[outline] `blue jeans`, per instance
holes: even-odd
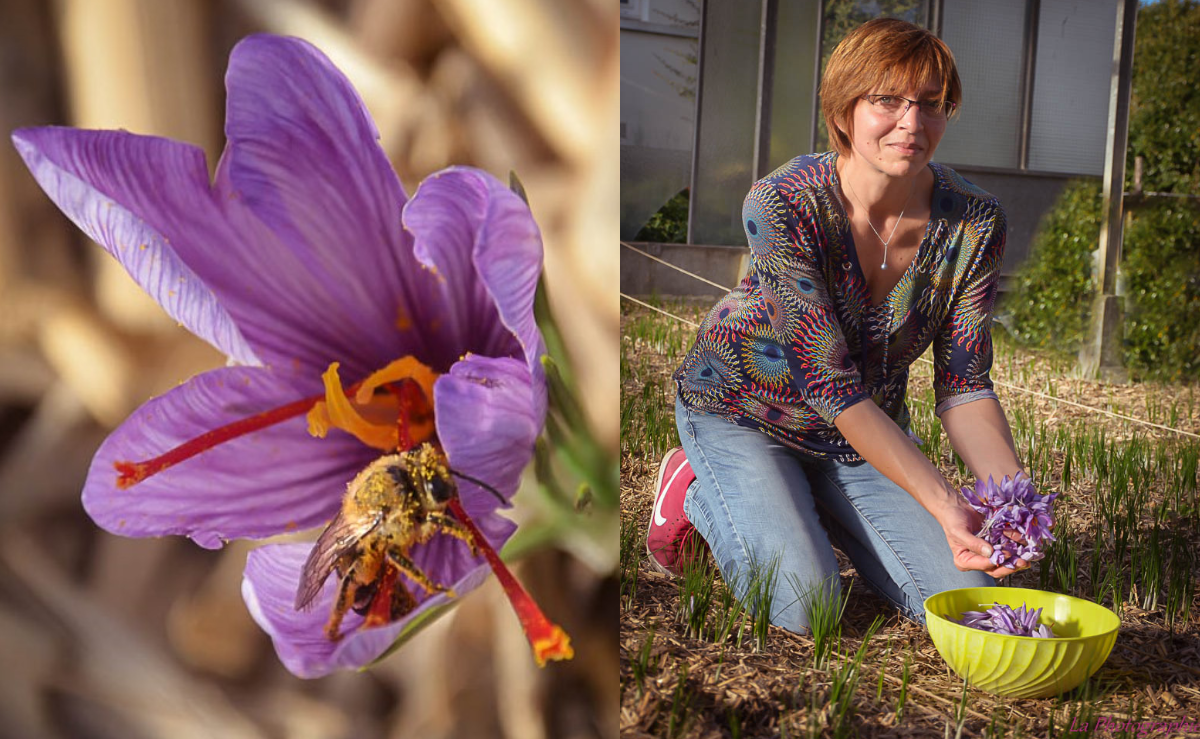
[[[863,580],[908,618],[924,624],[924,599],[948,589],[996,585],[994,578],[980,571],[961,572],[955,567],[942,527],[912,496],[865,462],[847,463],[808,457],[759,431],[739,426],[716,416],[689,410],[676,400],[676,419],[682,444],[697,478],[688,489],[684,507],[687,517],[708,544],[725,581],[743,601],[752,577],[774,567],[775,590],[770,622],[798,633],[808,629],[808,599],[841,594],[837,562],[831,544],[835,544],[849,557]]]

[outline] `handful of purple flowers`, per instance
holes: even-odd
[[[1015,611],[1011,606],[996,604],[985,612],[973,611],[963,611],[961,620],[949,619],[956,623],[973,628],[1001,634],[1042,638],[1057,638],[1049,626],[1040,623],[1041,608],[1034,610],[1027,610],[1025,603]]]
[[[982,514],[985,520],[979,535],[992,546],[991,563],[998,565],[1012,564],[1018,558],[1031,562],[1043,559],[1047,545],[1055,540],[1050,530],[1054,523],[1052,504],[1057,492],[1042,496],[1036,492],[1030,477],[1019,471],[1013,478],[1005,475],[998,486],[990,476],[986,482],[977,481],[974,488],[964,487],[961,492],[973,508]],[[1004,530],[1012,530],[1026,540],[1023,544],[1005,536]]]

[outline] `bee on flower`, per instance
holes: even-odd
[[[181,142],[123,132],[47,127],[14,131],[13,142],[40,186],[74,223],[106,249],[175,320],[228,356],[229,366],[201,374],[139,408],[105,441],[92,461],[82,504],[98,526],[131,538],[182,534],[208,549],[234,539],[261,539],[296,530],[324,530],[320,543],[268,543],[250,554],[242,583],[245,603],[289,670],[305,678],[368,664],[387,649],[410,620],[477,587],[494,570],[508,592],[539,662],[573,656],[568,637],[544,616],[495,555],[517,527],[503,515],[545,422],[548,389],[540,360],[546,349],[532,310],[542,262],[541,235],[525,202],[490,174],[460,166],[435,173],[409,198],[377,141],[379,134],[356,91],[323,54],[300,39],[258,35],[243,40],[231,54],[227,76],[226,147],[211,181],[202,150]]]

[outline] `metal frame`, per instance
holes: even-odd
[[[1018,152],[1018,170],[1022,172],[1028,171],[1034,84],[1036,77],[1036,62],[1040,12],[1040,0],[1027,0],[1026,10],[1024,59],[1021,86],[1020,122]]]
[[[620,23],[620,30],[633,31],[657,35],[690,38],[698,38],[698,32],[670,24],[651,21],[643,21],[622,16]]]
[[[626,0],[629,4],[629,8],[623,7],[620,10],[622,19],[644,20],[646,5],[647,0]]]
[[[1103,196],[1106,213],[1106,225],[1101,231],[1099,249],[1100,256],[1099,271],[1101,278],[1102,293],[1108,295],[1115,294],[1116,272],[1120,257],[1123,234],[1123,200],[1135,31],[1139,0],[1123,0],[1118,7],[1118,31],[1114,46],[1114,74],[1110,97]]]
[[[757,181],[769,173],[770,136],[773,96],[774,65],[777,33],[778,0],[762,0],[756,104],[753,181]]]
[[[975,173],[1057,179],[1090,179],[1097,180],[1101,178],[1096,175],[1077,174],[1039,170],[1019,170],[1011,168],[960,163],[950,161],[940,160],[939,163],[948,166],[957,171],[967,171]]]
[[[826,0],[820,0],[818,4],[818,15],[817,42],[815,46],[814,79],[812,98],[812,117],[808,151],[812,153],[817,147],[819,128],[819,122],[822,116],[820,105],[820,84],[822,72],[821,63],[825,25],[825,18]]]
[[[701,0],[699,29],[697,35],[697,61],[695,105],[693,133],[693,141],[688,186],[690,196],[689,200],[686,242],[693,245],[693,231],[695,211],[696,173],[698,167],[700,135],[702,124],[701,109],[703,94],[703,82],[705,66],[704,39],[707,28],[707,18],[709,6],[708,0]]]

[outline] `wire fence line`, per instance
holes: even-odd
[[[652,255],[633,246],[627,242],[621,241],[622,246],[643,256],[651,260],[665,265],[673,269],[714,287],[728,292],[730,288],[726,287],[671,263],[658,257]]]
[[[698,328],[700,324],[681,317],[621,292],[620,296],[629,301],[667,316],[685,324]]]
[[[994,385],[1031,395],[1058,403],[1075,407],[1097,413],[1193,438],[1200,439],[1200,434],[1195,433],[1108,410],[1083,404],[998,380],[992,379]],[[721,285],[675,265],[667,261],[649,254],[623,241],[621,245],[656,262],[720,289],[728,291],[732,289]],[[694,327],[699,327],[699,324],[637,299],[621,292],[619,297],[642,306]],[[921,357],[916,361],[929,365],[934,365],[931,360]]]

